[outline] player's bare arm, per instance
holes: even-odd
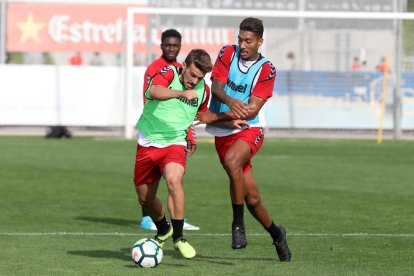
[[[242,129],[251,127],[250,126],[250,124],[245,120],[239,119],[234,120],[221,122],[214,123],[216,124],[214,125],[218,125],[225,126],[231,128]]]
[[[153,85],[150,89],[150,95],[151,99],[162,101],[163,101],[176,98],[185,98],[189,100],[191,100],[197,98],[198,96],[195,90],[187,90],[183,91],[175,90],[167,89],[169,88],[159,85]]]
[[[210,124],[224,126],[231,128],[235,128],[239,129],[244,128],[249,128],[250,124],[245,120],[241,119],[231,119],[226,121],[222,121],[218,120],[218,118],[217,113],[213,113],[209,111],[204,111],[206,112],[198,112],[195,118],[195,121],[198,121],[193,125],[196,126],[201,124],[205,124],[208,121],[210,121],[209,125]]]
[[[250,98],[249,102],[247,105],[249,111],[247,117],[246,115],[246,119],[248,119],[256,117],[266,102],[263,98],[252,95]]]
[[[195,120],[199,122],[195,125],[202,124],[210,124],[219,122],[230,121],[234,120],[239,119],[234,112],[230,111],[231,112],[214,113],[210,111],[204,112],[198,112],[196,115]],[[266,101],[259,97],[252,95],[249,102],[246,106],[248,109],[247,116],[246,114],[245,119],[248,119],[256,117],[260,110],[262,108]]]
[[[212,84],[212,90],[213,96],[220,100],[222,102],[226,104],[230,107],[231,111],[233,111],[236,116],[237,119],[241,118],[245,118],[248,114],[248,109],[247,107],[242,101],[234,99],[230,97],[225,93],[224,88],[225,84],[217,79],[213,79]]]

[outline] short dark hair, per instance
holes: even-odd
[[[205,74],[212,71],[213,66],[209,55],[205,50],[201,49],[193,49],[187,56],[184,62],[188,66],[189,66],[194,63],[196,67],[200,70]]]
[[[163,41],[168,37],[173,37],[178,38],[181,43],[181,35],[177,30],[173,29],[167,29],[169,30],[165,30],[162,34],[161,38],[161,42],[165,42]]]
[[[247,31],[252,32],[261,38],[263,37],[264,29],[262,20],[256,18],[250,17],[246,18],[240,23],[239,29],[242,31]]]

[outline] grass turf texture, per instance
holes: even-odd
[[[77,138],[66,140],[49,140],[38,137],[0,137],[0,275],[133,275],[144,273],[155,275],[377,275],[412,275],[414,268],[414,222],[413,215],[414,143],[407,141],[387,141],[378,146],[375,141],[266,139],[264,146],[253,161],[254,171],[261,190],[263,200],[275,221],[286,226],[293,256],[291,264],[279,264],[269,236],[245,209],[248,248],[238,251],[230,249],[231,207],[228,194],[228,180],[220,166],[212,142],[200,141],[196,154],[190,157],[185,178],[186,202],[186,216],[191,223],[201,227],[200,231],[185,232],[189,241],[198,251],[194,260],[184,260],[173,249],[172,242],[168,241],[164,248],[164,258],[160,266],[151,270],[136,268],[130,259],[130,249],[137,239],[154,236],[154,232],[139,230],[140,213],[132,183],[136,141],[119,140],[96,140],[89,138]],[[165,203],[166,189],[163,181],[160,185],[160,197]]]

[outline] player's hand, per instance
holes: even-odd
[[[182,92],[180,97],[186,98],[188,100],[192,100],[197,98],[198,96],[195,90],[186,90]]]
[[[187,156],[191,156],[196,150],[197,146],[196,144],[192,144],[191,141],[187,140],[187,146],[186,150]]]
[[[215,122],[217,119],[217,118],[216,114],[209,111],[204,111],[206,112],[198,112],[196,115],[194,120],[197,121],[194,125],[194,126],[202,124],[207,124]]]
[[[237,117],[238,119],[245,118],[249,113],[249,108],[241,101],[236,99],[230,98],[227,102],[227,104]]]
[[[249,128],[250,126],[248,122],[245,120],[238,119],[234,120],[228,122],[228,127],[232,128],[243,129]]]

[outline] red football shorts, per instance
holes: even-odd
[[[167,164],[172,162],[181,164],[185,170],[186,166],[186,155],[185,146],[179,145],[172,145],[164,148],[148,147],[144,147],[137,145],[135,165],[134,176],[134,184],[137,186],[152,183],[159,180],[163,174],[164,169]]]
[[[221,163],[223,166],[224,158],[229,148],[233,145],[236,140],[242,140],[246,142],[249,146],[251,150],[250,160],[243,165],[243,171],[246,173],[252,166],[250,161],[254,156],[260,149],[263,143],[264,135],[263,128],[259,127],[253,127],[244,130],[240,132],[227,136],[219,137],[215,137],[215,143],[216,149],[220,159]]]

